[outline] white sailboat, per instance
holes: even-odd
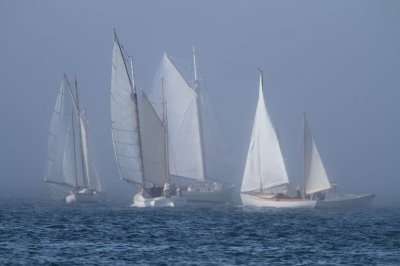
[[[196,67],[195,68],[195,88],[191,87],[165,52],[154,78],[153,84],[148,93],[149,99],[159,116],[162,117],[162,105],[160,100],[164,89],[165,98],[168,103],[168,109],[166,113],[168,120],[169,163],[170,174],[177,179],[190,180],[187,188],[182,190],[182,194],[190,201],[211,202],[227,202],[231,200],[233,190],[233,186],[224,186],[216,180],[216,175],[211,178],[207,176],[206,151],[203,127],[202,108],[204,108],[198,90],[198,83]],[[161,78],[162,76],[163,84],[161,84]]]
[[[131,58],[132,78],[129,75],[121,44],[119,42],[116,34],[114,31],[114,43],[112,65],[111,98],[112,135],[115,153],[116,158],[121,179],[131,184],[140,186],[140,191],[134,195],[132,206],[141,207],[172,207],[185,205],[186,201],[183,197],[165,194],[160,186],[166,185],[169,176],[165,166],[165,156],[161,156],[166,148],[164,124],[160,120],[144,96],[142,111],[142,120],[139,124],[139,119],[137,93],[134,83],[132,60]],[[143,145],[142,139],[142,135],[147,133],[153,134],[147,145]],[[154,185],[151,189],[145,187],[150,184]]]
[[[241,197],[243,206],[281,208],[314,208],[317,201],[297,198],[291,198],[286,195],[287,186],[289,181],[279,141],[267,110],[263,93],[263,76],[261,71],[260,76],[259,93],[257,106],[249,148],[247,158],[241,189]]]
[[[100,201],[101,183],[91,159],[89,145],[88,126],[85,112],[81,113],[76,78],[74,84],[69,83],[66,74],[62,82],[51,121],[50,127],[46,173],[44,181],[49,184],[68,193],[66,200],[67,203],[78,202],[83,202],[87,203]]]
[[[303,138],[304,160],[304,180],[305,186],[304,195],[308,198],[317,200],[316,208],[337,208],[360,207],[365,207],[370,206],[375,195],[371,193],[359,195],[341,195],[337,193],[334,185],[330,182],[316,145],[313,139],[305,114],[303,114]]]

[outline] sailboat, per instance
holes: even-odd
[[[46,172],[43,181],[63,191],[68,193],[65,199],[67,203],[77,202],[90,203],[100,201],[101,184],[90,155],[88,129],[88,125],[85,111],[81,112],[79,100],[77,81],[71,84],[65,74],[58,95],[50,126]]]
[[[308,198],[317,200],[316,208],[337,208],[360,207],[367,207],[371,205],[375,195],[371,193],[359,195],[341,195],[336,192],[336,186],[330,182],[316,145],[313,139],[305,114],[303,114],[303,144],[304,154],[303,158],[304,168],[304,195]]]
[[[163,117],[163,112],[162,105],[160,100],[163,94],[169,105],[165,115],[168,119],[168,135],[169,151],[168,155],[170,174],[177,180],[185,181],[190,184],[182,189],[182,193],[189,201],[212,202],[229,202],[232,196],[233,186],[224,186],[216,180],[217,176],[211,177],[207,176],[207,169],[205,149],[205,141],[203,131],[202,107],[204,108],[200,98],[195,59],[194,53],[195,77],[195,85],[191,87],[168,55],[164,53],[154,78],[153,84],[148,93],[149,99],[159,117]]]
[[[258,100],[255,117],[247,158],[241,189],[241,197],[243,206],[258,207],[281,208],[314,208],[317,201],[298,198],[292,198],[288,196],[286,192],[289,181],[279,141],[266,107],[263,91],[263,74],[261,70],[260,75]]]
[[[165,141],[165,127],[144,96],[143,100],[141,120],[139,120],[137,93],[134,81],[132,56],[130,60],[132,73],[132,77],[129,76],[123,49],[114,30],[114,41],[112,65],[111,96],[111,104],[112,136],[115,154],[121,179],[128,183],[139,187],[139,192],[134,195],[132,206],[139,207],[171,207],[182,206],[186,204],[186,199],[178,196],[165,193],[169,187],[169,171],[166,167],[164,152],[167,149]],[[154,135],[147,141],[148,145],[144,145],[142,135],[147,133]]]

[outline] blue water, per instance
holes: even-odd
[[[216,265],[230,265],[235,264],[258,265],[262,264],[277,265],[311,265],[315,264],[334,265],[400,265],[400,209],[386,208],[375,208],[367,210],[305,211],[261,211],[226,205],[215,207],[200,205],[174,209],[142,209],[130,208],[127,203],[118,203],[67,205],[61,202],[46,201],[0,200],[0,264],[113,264]]]

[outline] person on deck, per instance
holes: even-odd
[[[170,197],[170,185],[167,181],[164,185],[164,187],[163,192],[165,197]]]

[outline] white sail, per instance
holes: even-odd
[[[86,111],[83,111],[81,115],[81,129],[82,135],[83,151],[84,159],[86,166],[86,172],[88,188],[90,189],[94,189],[99,192],[103,191],[102,190],[102,186],[101,181],[96,169],[93,158],[92,157],[92,151],[91,146],[92,148],[89,138],[89,127],[86,114]]]
[[[156,185],[160,186],[164,184],[165,175],[164,144],[164,129],[163,124],[149,101],[144,93],[142,93],[142,100],[140,116],[140,130],[142,138],[143,163],[146,180]]]
[[[267,111],[263,93],[263,86],[262,73],[260,79],[259,94],[256,112],[247,158],[241,190],[243,192],[258,191],[275,187],[289,183],[288,177],[279,143],[272,123]]]
[[[316,145],[314,141],[307,121],[305,115],[303,117],[304,150],[304,164],[305,186],[305,193],[308,195],[322,191],[330,189],[331,187],[330,183],[323,164]]]
[[[65,183],[69,184],[75,187],[86,187],[86,180],[84,179],[84,175],[82,161],[82,156],[80,146],[79,132],[77,128],[76,112],[74,110],[71,116],[71,122],[68,130],[64,148],[63,167],[62,165],[64,179]]]
[[[159,117],[163,118],[162,101],[162,88],[164,88],[165,100],[168,105],[167,111],[168,123],[168,127],[169,167],[171,176],[172,175],[200,180],[205,180],[205,175],[203,167],[198,111],[197,100],[197,94],[188,84],[167,55],[164,53],[160,64],[154,78],[153,84],[147,94],[152,105],[155,109]]]
[[[142,183],[143,177],[141,155],[139,124],[137,113],[137,106],[135,100],[136,94],[133,89],[133,85],[129,77],[124,56],[117,38],[115,34],[114,43],[112,65],[111,92],[111,110],[112,136],[116,158],[121,178],[130,181],[137,183]]]
[[[71,126],[71,122],[73,111],[73,102],[70,92],[68,81],[66,76],[64,76],[58,95],[54,110],[50,124],[48,145],[47,162],[44,180],[59,183],[66,183],[63,167],[65,146],[67,141],[68,131]],[[75,182],[67,184],[74,187]]]

